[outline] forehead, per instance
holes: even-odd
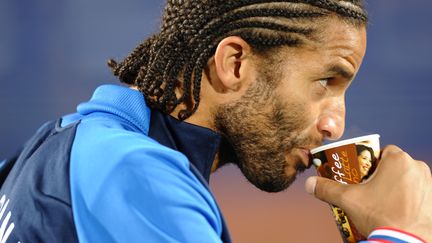
[[[281,58],[298,68],[297,70],[305,69],[310,70],[333,69],[342,67],[351,73],[355,74],[358,70],[365,54],[366,48],[366,28],[363,26],[355,26],[349,23],[335,17],[329,18],[318,25],[314,39],[297,48],[286,47],[284,51],[280,52]]]
[[[327,52],[329,54],[333,53],[339,55],[343,57],[352,57],[358,64],[364,56],[366,49],[366,30],[365,26],[355,26],[349,23],[338,18],[331,18],[324,22],[321,28],[317,31],[318,37],[318,41],[311,44],[313,48],[317,49],[323,52]]]
[[[360,154],[363,156],[370,156],[371,154],[369,150],[363,150]]]

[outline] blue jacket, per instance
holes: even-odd
[[[4,162],[0,175],[2,179],[6,178],[0,191],[0,222],[5,231],[0,230],[0,239],[6,239],[10,242],[113,242],[231,242],[220,211],[207,185],[214,156],[218,149],[221,139],[219,135],[207,129],[178,121],[156,111],[152,111],[146,106],[142,95],[137,91],[124,87],[111,85],[105,85],[98,88],[89,102],[79,105],[76,113],[46,124],[31,138],[17,158]]]

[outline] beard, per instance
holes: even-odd
[[[308,147],[312,144],[321,143],[302,134],[308,125],[307,112],[304,104],[293,102],[283,102],[281,98],[277,96],[275,91],[277,87],[271,77],[262,76],[249,88],[241,99],[233,103],[221,105],[215,113],[215,127],[225,138],[231,146],[237,159],[234,163],[239,167],[245,177],[258,188],[267,192],[279,192],[289,187],[296,178],[297,173],[304,171],[306,167],[299,157],[292,153],[294,148],[303,147]]]

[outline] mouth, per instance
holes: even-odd
[[[305,168],[310,168],[312,164],[311,154],[309,149],[302,148],[298,148],[299,154],[298,152],[301,162],[304,164]]]

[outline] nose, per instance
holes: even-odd
[[[371,165],[371,161],[367,160],[366,163],[368,170],[370,168],[372,164]]]
[[[342,137],[344,131],[345,125],[345,107],[344,103],[333,107],[322,114],[318,121],[318,131],[323,135],[324,139],[332,140],[336,140]]]

